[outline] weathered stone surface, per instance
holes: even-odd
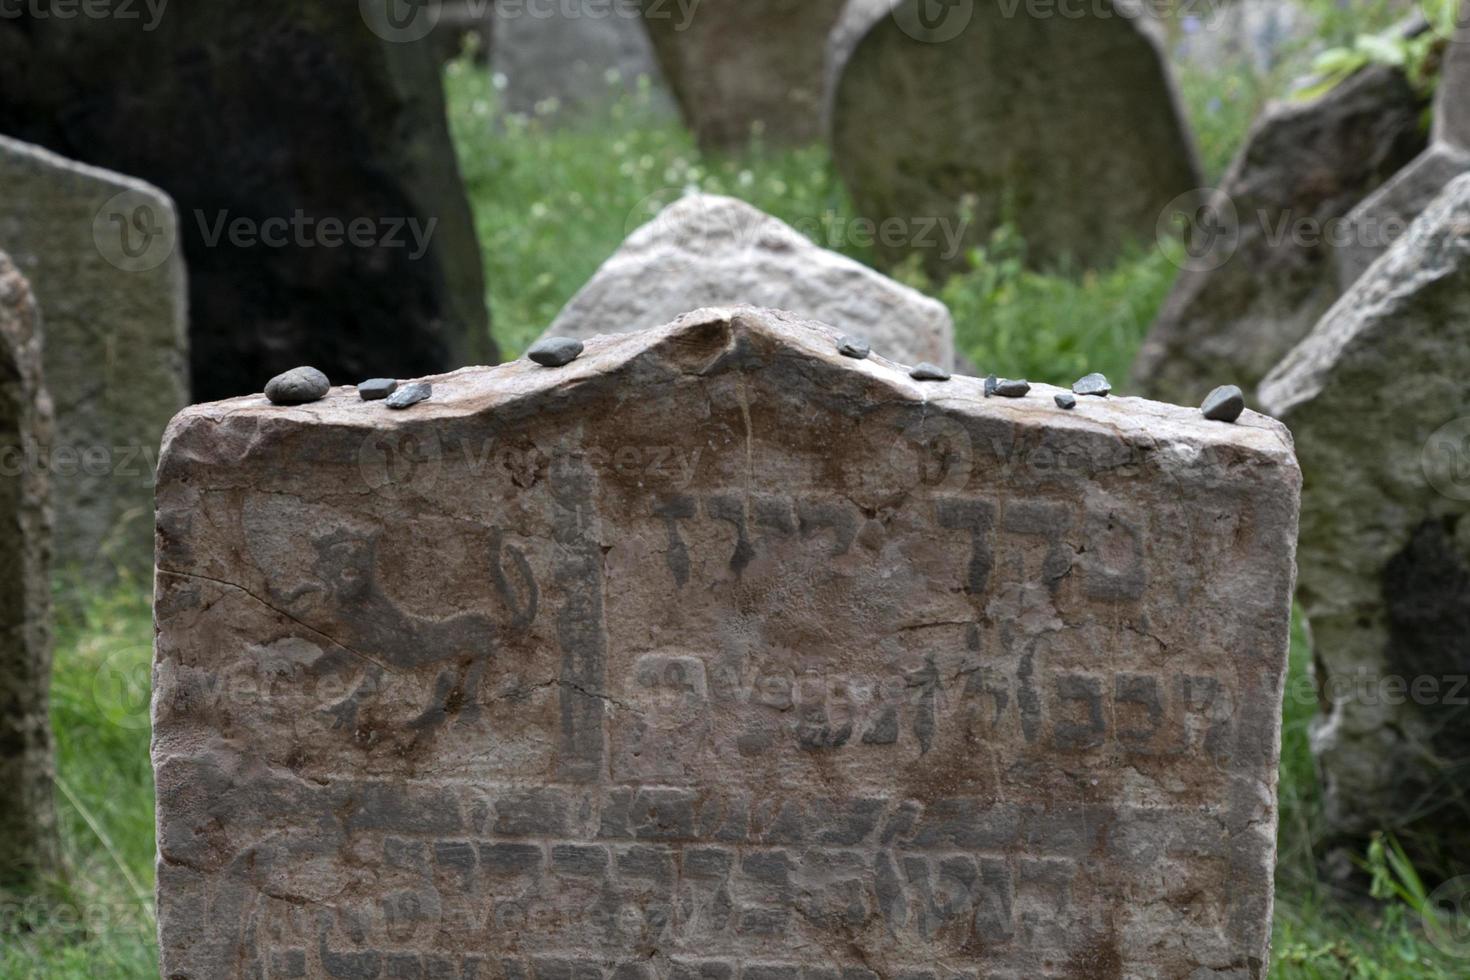
[[[1381,66],[1364,69],[1314,101],[1273,103],[1254,126],[1213,197],[1183,204],[1178,213],[1187,225],[1179,278],[1160,312],[1133,368],[1134,382],[1149,395],[1178,403],[1196,403],[1218,378],[1234,378],[1248,393],[1308,331],[1339,295],[1332,238],[1352,208],[1411,161],[1427,144],[1420,125],[1425,105],[1399,71]],[[1204,214],[1190,212],[1196,205],[1209,208]]]
[[[1345,290],[1358,280],[1379,257],[1386,253],[1396,239],[1404,234],[1412,223],[1455,177],[1470,171],[1470,150],[1438,141],[1354,209],[1345,221],[1347,232],[1341,236],[1336,252],[1339,288]]]
[[[1269,928],[1279,711],[1289,613],[1298,475],[1284,428],[1254,413],[1234,427],[1207,424],[1195,410],[1115,397],[1065,415],[1044,401],[983,400],[980,380],[956,378],[936,397],[891,360],[843,358],[834,329],[750,308],[699,311],[661,329],[592,339],[583,358],[555,372],[524,361],[433,378],[437,398],[417,412],[387,416],[340,389],[317,405],[281,411],[255,397],[188,409],[170,429],[162,470],[154,752],[159,798],[159,907],[165,976],[222,977],[281,961],[306,978],[377,975],[385,962],[455,978],[478,963],[493,976],[825,978],[842,969],[861,977],[1262,976]]]
[[[170,418],[188,402],[187,299],[182,257],[176,249],[177,219],[172,201],[156,188],[124,176],[68,160],[35,146],[0,136],[0,250],[7,251],[31,283],[46,322],[45,375],[56,406],[55,440],[43,446],[38,464],[49,470],[57,518],[55,535],[58,564],[73,568],[112,560],[145,576],[152,565],[154,463],[163,432]]]
[[[1313,745],[1324,780],[1328,827],[1346,837],[1391,828],[1409,839],[1418,830],[1434,838],[1437,853],[1462,863],[1470,856],[1461,774],[1470,753],[1470,715],[1462,688],[1470,667],[1470,481],[1466,480],[1470,425],[1464,417],[1470,386],[1470,175],[1456,181],[1262,384],[1261,397],[1292,428],[1306,480],[1301,531],[1299,600],[1310,622],[1317,683],[1328,707],[1313,733]]]
[[[49,475],[44,467],[25,464],[51,441],[52,409],[43,382],[41,329],[36,304],[25,279],[4,253],[0,251],[0,452],[6,464],[0,468],[0,787],[0,895],[24,894],[63,875],[53,795],[53,758],[48,709],[51,663],[50,600],[51,513],[48,492]]]
[[[653,107],[671,113],[675,109],[643,23],[638,0],[560,0],[556,4],[512,3],[495,7],[492,69],[507,79],[502,95],[506,107],[513,112],[563,116],[602,107],[620,94],[636,90],[641,79],[647,79]],[[678,18],[678,7],[670,0],[662,7]],[[694,8],[696,17],[705,1]]]
[[[444,113],[440,67],[414,15],[400,31],[383,14],[416,10],[410,5],[310,0],[253,0],[247,3],[137,5],[133,17],[58,16],[30,8],[0,19],[0,131],[78,160],[137,176],[165,190],[179,206],[182,247],[189,271],[192,391],[199,400],[258,391],[261,381],[298,364],[314,364],[334,377],[417,376],[496,359],[487,321],[482,264]]]
[[[1068,256],[1087,268],[1108,264],[1128,242],[1152,243],[1160,213],[1169,201],[1201,184],[1177,94],[1150,21],[1127,14],[1107,0],[1075,16],[1036,17],[991,3],[931,5],[929,0],[850,0],[831,36],[828,55],[828,117],[834,160],[861,214],[870,220],[904,222],[914,233],[878,243],[877,255],[888,264],[917,253],[935,274],[964,265],[964,253],[917,247],[920,222],[963,223],[966,244],[981,245],[1006,218],[1013,220],[1028,245],[1028,259],[1043,267]]]
[[[1470,149],[1470,7],[1462,4],[1458,30],[1453,42],[1446,48],[1436,100],[1435,131],[1437,138],[1457,147]]]
[[[700,0],[696,4],[665,0],[638,0],[644,12],[644,22],[663,72],[687,124],[707,151],[745,147],[757,127],[765,142],[794,143],[813,141],[820,137],[824,44],[843,7],[844,0]]]
[[[547,334],[583,337],[655,327],[700,307],[744,303],[785,310],[848,330],[869,340],[880,354],[911,364],[928,361],[948,370],[955,369],[954,327],[945,305],[839,254],[817,246],[791,226],[743,202],[722,195],[686,195],[663,209],[652,221],[632,233],[620,249],[571,300],[548,329]]]

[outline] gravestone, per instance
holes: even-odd
[[[1214,194],[1187,199],[1177,207],[1180,221],[1166,231],[1184,231],[1180,247],[1167,253],[1182,269],[1135,362],[1133,375],[1141,390],[1154,397],[1195,404],[1215,385],[1229,381],[1249,392],[1311,328],[1339,296],[1332,237],[1352,209],[1414,159],[1427,145],[1420,123],[1426,105],[1398,69],[1376,65],[1360,71],[1314,100],[1275,102],[1259,117]]]
[[[707,152],[745,148],[757,130],[766,143],[798,144],[820,140],[825,41],[842,10],[844,0],[639,0],[648,36],[687,125]]]
[[[514,2],[495,6],[492,69],[505,77],[506,84],[501,96],[507,109],[518,113],[566,116],[604,108],[619,95],[638,91],[641,84],[648,84],[650,107],[656,111],[672,114],[674,108],[641,18],[639,0],[564,0],[556,5]]]
[[[828,323],[868,340],[880,354],[910,364],[929,362],[953,370],[955,357],[952,319],[945,305],[837,253],[819,247],[791,226],[741,201],[717,195],[694,194],[679,198],[634,232],[557,316],[545,335],[584,338],[603,333],[622,333],[661,325],[700,307],[749,302]]]
[[[176,201],[190,288],[192,392],[200,400],[257,391],[266,379],[300,364],[311,364],[342,381],[423,373],[496,360],[487,322],[482,264],[445,117],[440,66],[426,36],[435,5],[385,0],[255,0],[238,4],[135,4],[111,17],[58,17],[30,9],[0,19],[0,133],[44,146],[66,157],[138,177],[161,188]]]
[[[1456,147],[1470,148],[1470,4],[1461,4],[1458,22],[1459,26],[1453,40],[1445,49],[1436,101],[1435,130],[1438,137]]]
[[[660,329],[593,339],[568,367],[521,362],[433,378],[434,400],[392,415],[341,388],[307,408],[272,408],[259,396],[188,409],[169,430],[162,475],[154,756],[159,802],[159,908],[164,976],[203,979],[260,969],[295,977],[874,978],[1263,975],[1270,922],[1279,713],[1289,614],[1298,476],[1285,429],[1251,412],[1236,426],[1138,399],[1088,399],[1064,414],[1045,385],[1023,400],[984,399],[982,381],[916,382],[893,361],[840,356],[837,331],[772,310],[700,310]]]
[[[30,280],[46,322],[45,375],[56,406],[55,438],[44,454],[56,510],[56,555],[59,566],[80,567],[114,561],[147,577],[153,564],[153,479],[159,445],[168,420],[189,401],[186,280],[173,203],[162,192],[140,181],[62,158],[39,147],[0,137],[0,244]]]
[[[1172,199],[1201,185],[1190,136],[1154,24],[1106,0],[1075,16],[1029,16],[1024,8],[988,3],[935,4],[929,0],[850,0],[831,36],[828,53],[827,112],[834,161],[861,215],[877,222],[957,221],[968,215],[966,244],[983,245],[1003,222],[1012,221],[1027,244],[1030,263],[1044,268],[1067,258],[1086,269],[1108,265],[1130,244],[1152,244],[1160,213]],[[947,256],[923,252],[922,263],[934,276],[965,267],[965,253]],[[915,251],[902,243],[880,243],[877,256],[886,264],[898,263]]]
[[[23,276],[4,253],[0,251],[0,457],[0,619],[0,786],[0,895],[27,894],[63,875],[53,790],[54,767],[48,701],[51,666],[50,597],[50,506],[46,468],[27,464],[51,438],[51,405],[43,383],[41,327],[35,301]]]
[[[1392,830],[1407,842],[1424,833],[1442,858],[1462,863],[1470,856],[1461,772],[1470,753],[1470,715],[1462,688],[1470,667],[1470,455],[1470,421],[1465,417],[1470,373],[1470,175],[1458,178],[1262,384],[1261,399],[1292,428],[1305,478],[1301,531],[1299,600],[1310,623],[1316,679],[1325,709],[1311,740],[1322,775],[1329,832],[1358,840],[1377,830]]]

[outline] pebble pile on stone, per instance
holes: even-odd
[[[1091,373],[1080,379],[1072,385],[1072,392],[1078,395],[1088,395],[1105,397],[1111,393],[1111,386],[1106,376],[1100,373]]]
[[[373,401],[386,399],[395,392],[399,383],[393,379],[378,378],[362,382],[356,387],[362,400],[367,401]]]
[[[544,367],[561,367],[574,361],[583,353],[584,345],[580,340],[566,337],[547,337],[539,340],[529,348],[526,355],[530,360]]]
[[[1201,405],[1201,411],[1206,419],[1232,423],[1238,419],[1245,409],[1245,399],[1241,389],[1233,385],[1219,386],[1209,394]]]
[[[265,394],[269,401],[278,405],[298,405],[311,403],[324,398],[330,389],[330,381],[324,373],[314,368],[302,366],[283,373],[271,379],[265,387]]]
[[[871,346],[864,339],[844,335],[838,339],[837,346],[838,351],[844,356],[860,360],[865,359],[871,354]]]
[[[946,381],[951,379],[951,374],[938,366],[928,362],[923,362],[911,369],[909,373],[912,379],[922,381]]]
[[[390,409],[401,410],[429,399],[432,394],[432,386],[425,382],[415,382],[402,386],[387,398],[385,404]]]

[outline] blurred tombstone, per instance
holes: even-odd
[[[0,251],[0,458],[0,610],[0,794],[0,897],[28,893],[59,881],[63,873],[53,793],[54,768],[49,715],[51,656],[50,506],[46,468],[33,462],[51,439],[51,405],[43,383],[41,326],[35,301],[23,276],[4,253]]]
[[[1425,148],[1421,119],[1426,105],[1400,71],[1386,66],[1367,67],[1313,100],[1273,102],[1255,123],[1217,189],[1174,201],[1160,222],[1161,246],[1181,271],[1136,360],[1132,374],[1140,388],[1152,397],[1193,405],[1218,383],[1235,383],[1250,392],[1288,350],[1306,334],[1340,294],[1333,262],[1333,233],[1343,230],[1345,215]]]
[[[1435,130],[1437,138],[1459,148],[1470,149],[1470,3],[1462,3],[1456,32],[1445,52],[1436,103]]]
[[[30,12],[0,19],[0,133],[30,141],[77,160],[136,176],[163,189],[176,201],[190,288],[192,389],[198,399],[258,390],[267,378],[301,364],[313,364],[338,381],[421,374],[494,359],[478,245],[447,127],[439,62],[425,39],[436,5],[387,0],[254,0],[248,3],[133,5],[105,16],[52,17]]]
[[[842,10],[844,0],[639,0],[648,35],[686,123],[704,149],[717,151],[743,148],[757,132],[767,143],[796,144],[819,140],[825,40]]]
[[[941,977],[1244,977],[1267,958],[1276,826],[1275,792],[1300,476],[1284,428],[1252,412],[1233,425],[1136,398],[1095,398],[1064,413],[1042,385],[1026,399],[985,398],[979,379],[920,382],[886,358],[844,356],[837,329],[750,307],[701,311],[650,331],[592,339],[578,359],[553,369],[527,361],[435,377],[433,400],[394,414],[340,389],[315,405],[280,409],[258,396],[189,408],[172,425],[161,471],[153,758],[158,792],[158,911],[163,976],[225,976],[808,980]]]
[[[56,511],[56,553],[58,566],[105,572],[112,561],[137,573],[145,582],[151,571],[153,547],[153,480],[160,440],[170,418],[188,403],[188,364],[186,280],[174,205],[164,193],[140,181],[68,160],[40,148],[0,136],[0,245],[30,280],[45,318],[45,375],[56,406],[55,439],[44,454]]]
[[[1334,841],[1359,843],[1373,832],[1392,831],[1420,852],[1439,856],[1438,868],[1470,862],[1470,806],[1463,795],[1464,773],[1470,759],[1470,369],[1470,176],[1461,176],[1448,187],[1261,384],[1261,401],[1291,428],[1305,478],[1299,554],[1299,600],[1309,622],[1319,702],[1325,706],[1311,738],[1323,780],[1327,829]]]
[[[1027,4],[935,3],[930,0],[850,0],[831,36],[828,55],[828,113],[834,161],[861,215],[871,220],[919,223],[967,218],[967,245],[983,245],[1003,222],[1012,221],[1028,246],[1028,261],[1041,268],[1066,260],[1086,268],[1106,267],[1132,244],[1153,243],[1159,214],[1172,199],[1200,185],[1191,139],[1153,21],[1106,0],[1075,16],[1033,16]],[[932,276],[965,267],[965,252],[945,260],[928,250],[919,257]],[[879,260],[891,266],[914,254],[907,242],[877,248]]]
[[[545,334],[584,338],[603,333],[622,333],[661,325],[700,307],[744,304],[786,310],[865,338],[881,355],[913,365],[928,361],[949,370],[954,367],[953,323],[945,305],[844,256],[819,247],[795,229],[741,201],[720,195],[687,195],[664,208],[646,225],[636,230],[565,307]]]

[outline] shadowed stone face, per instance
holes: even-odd
[[[232,976],[586,978],[1094,977],[1134,974],[1262,976],[1269,924],[1279,703],[1287,632],[1298,475],[1283,429],[1253,412],[1231,427],[1140,399],[1089,399],[1063,414],[1045,385],[1024,398],[985,400],[980,380],[917,381],[884,357],[843,358],[836,330],[765,310],[700,310],[662,329],[590,339],[583,357],[554,371],[525,361],[432,378],[436,397],[411,413],[391,414],[342,388],[315,405],[280,409],[257,397],[189,409],[170,430],[161,485],[155,764],[159,790],[160,906],[165,976]]]

